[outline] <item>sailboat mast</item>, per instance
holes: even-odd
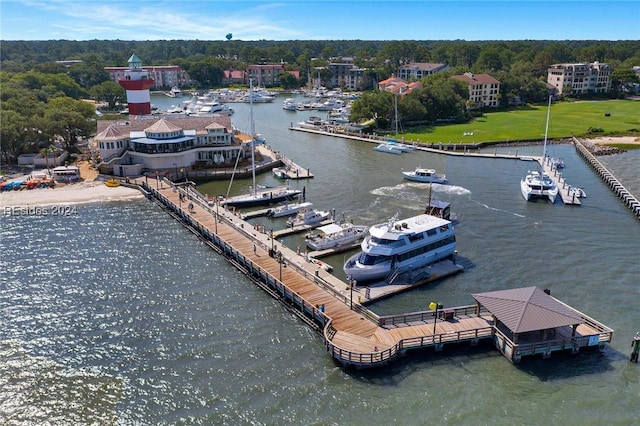
[[[255,128],[254,123],[253,112],[252,79],[249,80],[250,86],[249,92],[250,114],[250,126],[251,148],[252,170],[252,192],[255,197],[257,194],[256,181],[255,158]]]
[[[396,141],[398,138],[398,96],[396,92],[394,99],[395,119],[395,133]]]
[[[546,149],[548,133],[549,125],[550,113],[550,109],[552,97],[551,94],[549,97],[547,113],[544,139],[543,152],[543,156],[542,160],[544,164],[544,162],[546,157]]]

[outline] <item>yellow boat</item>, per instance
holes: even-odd
[[[105,185],[109,187],[116,187],[120,186],[120,182],[112,178],[105,181]]]

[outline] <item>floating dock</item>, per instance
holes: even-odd
[[[551,158],[547,157],[546,158],[542,165],[544,171],[550,178],[554,180],[558,189],[558,194],[561,198],[562,202],[567,205],[581,205],[581,201],[579,197],[577,197],[575,192],[571,191],[571,187],[566,181],[559,170],[552,167],[551,162]]]
[[[224,256],[250,279],[301,319],[321,333],[327,351],[340,365],[359,368],[367,368],[385,365],[395,360],[408,350],[431,347],[441,351],[445,345],[466,342],[473,345],[484,339],[493,341],[497,348],[512,362],[519,362],[522,356],[541,354],[545,358],[555,351],[570,350],[575,353],[584,347],[600,347],[611,341],[613,330],[565,305],[564,315],[572,319],[568,326],[565,320],[552,328],[547,321],[539,334],[510,333],[500,320],[501,313],[491,312],[479,302],[468,306],[444,308],[439,305],[433,310],[380,317],[360,303],[365,299],[375,297],[375,288],[364,289],[351,286],[327,273],[298,253],[275,241],[273,237],[251,225],[218,204],[212,205],[190,185],[178,186],[164,180],[156,182],[156,188],[143,180],[136,182],[146,195],[218,253]],[[431,279],[437,275],[432,271]]]

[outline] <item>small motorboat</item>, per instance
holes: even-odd
[[[586,198],[586,193],[582,188],[578,187],[571,187],[569,191],[571,193],[569,194],[575,195],[576,198]]]
[[[304,226],[309,225],[315,225],[322,222],[330,217],[330,212],[326,211],[322,211],[314,209],[303,209],[298,212],[296,216],[288,219],[287,224],[288,227]]]
[[[309,209],[313,207],[313,204],[310,202],[304,202],[300,203],[288,203],[272,209],[267,210],[267,216],[274,217],[274,218],[295,215],[301,210],[305,209]]]

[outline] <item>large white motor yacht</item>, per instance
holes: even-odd
[[[452,255],[456,248],[456,241],[454,229],[452,223],[448,220],[425,214],[423,214],[398,221],[397,214],[386,223],[375,225],[369,228],[369,234],[361,244],[362,251],[349,258],[345,263],[343,269],[347,277],[358,282],[381,281],[391,274],[396,272],[400,273],[423,267]]]

